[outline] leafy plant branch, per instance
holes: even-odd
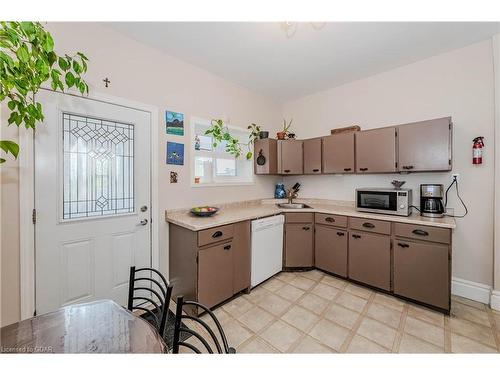
[[[243,148],[247,146],[246,159],[251,160],[253,154],[251,147],[255,140],[259,138],[260,126],[253,123],[246,128],[250,130],[249,139],[247,143],[240,142],[239,139],[233,137],[230,133],[229,129],[221,119],[213,119],[211,122],[211,127],[205,131],[204,135],[210,135],[213,140],[213,147],[215,148],[220,143],[225,142],[225,151],[230,154],[234,155],[237,158],[243,154]]]
[[[43,121],[44,117],[41,103],[37,101],[35,95],[45,82],[50,82],[50,87],[56,91],[74,87],[82,94],[88,94],[89,87],[82,77],[87,70],[88,59],[83,53],[78,52],[73,56],[66,55],[60,56],[54,52],[54,42],[50,33],[38,22],[10,22],[0,21],[0,103],[7,99],[7,106],[11,112],[8,121],[8,125],[14,124],[19,127],[22,123],[27,128],[35,129],[37,123]],[[19,147],[14,141],[0,140],[0,148],[6,153],[11,153],[16,159],[19,152]],[[5,159],[0,157],[0,163],[4,163]]]
[[[286,134],[288,134],[293,121],[293,119],[290,119],[290,120],[287,125],[286,119],[283,119],[283,128],[282,132]]]

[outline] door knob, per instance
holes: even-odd
[[[146,212],[148,208],[146,205],[142,205],[144,206],[141,206],[140,210],[142,211],[140,212]]]
[[[143,225],[141,226],[147,225],[148,221],[147,219],[143,219],[140,221],[140,225]]]

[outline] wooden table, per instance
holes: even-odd
[[[53,312],[44,314],[1,328],[0,353],[165,353],[166,347],[163,340],[154,328],[146,321],[110,300],[102,300],[89,303],[68,306]]]

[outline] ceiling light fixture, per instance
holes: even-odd
[[[280,27],[287,37],[288,38],[292,38],[295,34],[296,33],[298,28],[299,22],[292,22],[286,21],[280,23]],[[319,31],[319,30],[323,29],[326,24],[326,22],[309,22],[309,23],[313,29]]]

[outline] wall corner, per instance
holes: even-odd
[[[500,186],[500,32],[492,37],[494,78],[494,104],[495,118],[494,132],[495,136],[494,143],[495,156],[494,169],[494,182],[495,186]],[[493,261],[494,265],[493,269],[494,275],[493,281],[494,290],[491,297],[491,304],[493,309],[493,300],[495,299],[497,305],[496,309],[500,311],[500,189],[495,189],[494,204],[494,252]]]

